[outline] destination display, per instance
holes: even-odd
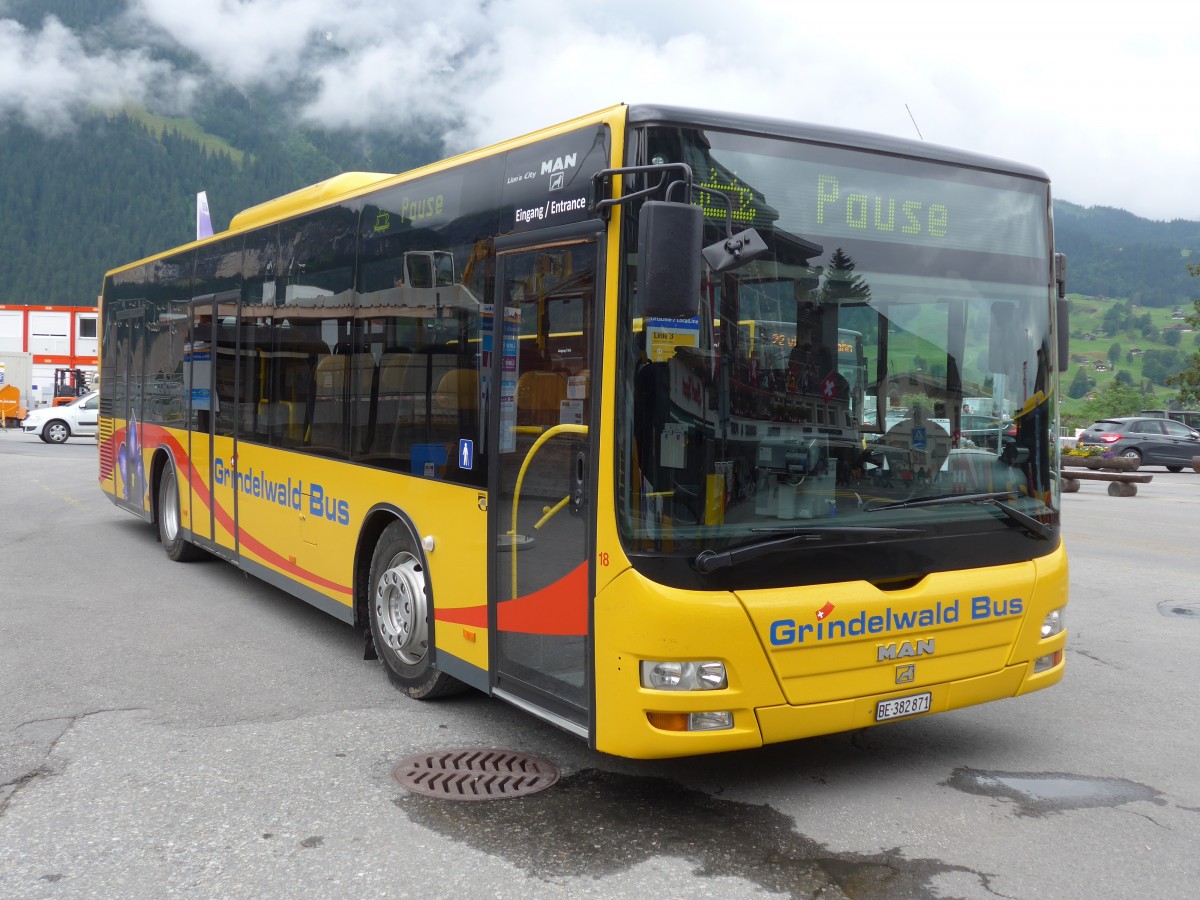
[[[834,157],[826,149],[800,143],[708,133],[712,146],[692,149],[703,161],[692,160],[693,168],[704,174],[698,184],[732,199],[735,227],[778,228],[830,248],[839,238],[1001,254],[1043,259],[1047,254],[1045,185],[1027,179],[997,175],[952,166],[842,150]],[[699,192],[695,202],[714,220],[724,220],[729,210],[720,199]],[[862,167],[851,164],[861,157]],[[733,146],[721,147],[726,138]]]

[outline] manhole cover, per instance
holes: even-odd
[[[411,757],[403,761],[393,769],[393,775],[400,784],[412,792],[443,799],[462,800],[504,799],[532,794],[550,787],[558,780],[559,774],[555,766],[548,761],[524,754],[510,751],[461,749],[431,752]]]

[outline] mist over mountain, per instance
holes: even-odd
[[[243,208],[347,170],[397,172],[555,120],[570,86],[538,82],[545,107],[529,103],[517,60],[572,55],[553,17],[547,21],[528,0],[387,3],[380,0],[258,0],[254,3],[181,2],[174,0],[0,0],[0,252],[4,275],[0,303],[93,304],[105,270],[188,241],[194,234],[195,193],[206,190],[217,230]],[[1179,305],[1195,297],[1200,279],[1189,279],[1185,265],[1200,253],[1200,222],[1153,222],[1120,210],[1055,201],[1057,248],[1069,255],[1069,290],[1086,294],[1132,298],[1147,306]],[[706,48],[697,36],[669,37],[678,26],[665,7],[644,11],[636,35],[615,35],[612,11],[572,5],[570,15],[593,30],[593,52],[606,54],[614,72],[685,70]],[[706,105],[739,109],[745,93],[734,88],[706,99]],[[511,27],[508,19],[538,23],[539,29]]]

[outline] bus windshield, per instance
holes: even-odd
[[[706,246],[726,238],[726,223],[757,230],[768,251],[747,264],[719,273],[705,266],[694,318],[641,318],[632,266],[625,294],[628,329],[620,354],[627,403],[620,411],[618,518],[627,545],[643,554],[736,563],[738,547],[800,552],[858,541],[905,540],[995,531],[997,554],[1009,545],[1014,560],[1030,552],[1009,539],[1050,538],[1057,523],[1051,371],[1051,272],[1047,184],[1032,178],[787,140],[695,129],[659,128],[647,133],[647,157],[688,163],[699,187],[692,200],[704,209]],[[808,537],[783,545],[777,539],[800,531]],[[827,568],[814,578],[833,581]]]

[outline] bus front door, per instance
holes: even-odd
[[[588,737],[591,702],[591,549],[594,538],[594,398],[599,383],[593,383],[595,334],[600,318],[597,311],[598,244],[574,238],[551,244],[544,237],[539,245],[508,249],[497,242],[497,270],[490,346],[485,339],[485,368],[490,357],[489,428],[496,465],[490,466],[490,532],[494,547],[489,608],[492,643],[492,692],[581,736]]]

